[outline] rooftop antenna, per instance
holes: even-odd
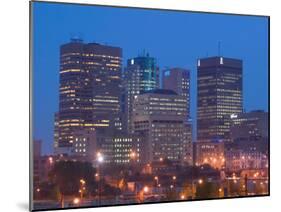
[[[76,33],[78,32],[74,33],[72,33],[74,32],[70,33],[70,38],[71,42],[82,43],[83,41],[82,37],[81,37],[80,33]]]
[[[218,45],[218,56],[221,56],[221,42],[219,40]]]

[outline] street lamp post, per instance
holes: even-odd
[[[155,176],[154,179],[156,182],[156,186],[160,185],[159,184],[159,180],[158,176]]]
[[[103,156],[99,151],[97,154],[97,158],[98,170],[99,176],[98,191],[98,202],[100,206],[101,204],[101,182],[102,176],[101,169],[101,165],[104,160]]]
[[[177,188],[176,187],[176,181],[177,177],[175,175],[173,176],[172,177],[173,187]]]
[[[86,182],[84,179],[80,179],[80,190],[79,188],[80,198],[80,199],[82,203],[83,195],[83,191],[85,190],[85,186]]]

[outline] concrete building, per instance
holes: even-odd
[[[194,154],[193,150],[192,133],[192,121],[190,120],[184,124],[183,141],[183,158],[182,162],[185,164],[192,165],[194,164]]]
[[[134,135],[130,134],[132,135],[114,135],[112,139],[113,143],[113,163],[118,164],[125,164],[130,165],[145,164],[147,161],[145,142],[145,141],[144,137],[138,135]]]
[[[42,140],[34,140],[33,143],[33,161],[32,159],[33,165],[33,174],[32,172],[33,180],[33,185],[34,189],[36,189],[38,185],[42,182],[46,181],[48,178],[48,174],[52,167],[54,162],[54,160],[53,156],[43,155],[42,152]]]
[[[245,141],[245,142],[254,140],[256,141],[260,141],[265,139],[268,140],[268,112],[267,112],[260,110],[254,110],[256,111],[252,111],[238,114],[232,114],[231,116],[230,131],[231,142],[240,141]]]
[[[97,134],[95,129],[88,128],[84,128],[86,129],[80,130],[74,133],[74,141],[71,155],[82,159],[90,162],[94,162],[96,159],[96,155],[98,151],[97,140]]]
[[[198,166],[205,164],[208,164],[214,168],[220,169],[224,168],[225,164],[224,147],[224,143],[219,141],[213,141],[211,142],[195,142],[194,145],[194,157],[195,165]]]
[[[167,159],[173,161],[182,161],[185,156],[184,154],[186,151],[184,148],[187,143],[192,141],[185,141],[189,137],[184,133],[191,128],[185,126],[186,114],[187,114],[186,107],[187,99],[171,90],[155,89],[156,90],[151,90],[135,96],[133,104],[133,132],[137,134],[141,133],[147,137],[147,144],[148,162],[157,161],[163,159]]]
[[[231,114],[230,131],[230,135],[231,141],[225,145],[226,165],[226,171],[239,171],[247,169],[268,169],[268,151],[269,145],[268,130],[268,113],[260,110],[255,110],[257,111],[253,111],[237,114]]]
[[[178,94],[186,98],[187,100],[187,120],[190,116],[190,74],[189,70],[181,68],[171,68],[163,70],[162,81],[162,87],[163,89],[172,90]]]
[[[268,155],[260,151],[257,151],[253,149],[251,150],[249,149],[247,150],[239,148],[235,148],[231,149],[227,149],[225,152],[225,157],[226,161],[225,166],[225,170],[228,172],[238,172],[244,170],[266,169],[268,168]]]

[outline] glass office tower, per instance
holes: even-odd
[[[131,132],[132,128],[131,120],[132,118],[132,103],[134,96],[147,91],[154,89],[159,88],[159,69],[157,66],[156,60],[154,57],[150,57],[149,54],[144,54],[143,56],[139,56],[134,58],[128,59],[127,66],[124,71],[124,82],[123,87],[124,105],[125,119],[124,123],[128,132]]]
[[[242,112],[243,93],[242,90],[242,61],[237,59],[221,57],[211,57],[198,60],[197,68],[198,72],[197,83],[197,90],[198,94],[197,101],[197,138],[198,142],[223,141],[229,141],[230,117],[231,114],[237,114]]]

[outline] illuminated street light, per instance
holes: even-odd
[[[86,183],[84,179],[80,179],[80,183],[83,185],[85,185],[85,183]]]
[[[175,180],[176,180],[176,176],[173,176],[172,179]]]
[[[161,156],[159,160],[161,163],[163,160],[163,158]]]
[[[156,181],[156,185],[160,184],[159,183],[159,179],[158,176],[155,176],[154,179]]]
[[[149,190],[148,186],[145,186],[143,189],[143,190],[146,194]]]
[[[97,161],[100,163],[102,163],[104,160],[103,156],[99,151],[97,154]]]
[[[51,157],[48,158],[50,164],[53,164],[53,158]]]
[[[97,152],[97,157],[98,167],[98,171],[100,178],[99,176],[98,191],[98,200],[100,206],[101,204],[101,182],[102,176],[101,169],[101,165],[104,160],[104,158],[101,152]]]
[[[80,203],[80,199],[78,198],[74,198],[73,203],[76,205]]]
[[[186,199],[185,198],[184,194],[183,196],[182,194],[180,198],[182,199],[180,200],[182,200]]]
[[[201,180],[200,178],[198,181],[199,184],[202,184],[203,182],[202,178]]]
[[[36,191],[39,192],[40,192],[40,188],[37,188]]]

